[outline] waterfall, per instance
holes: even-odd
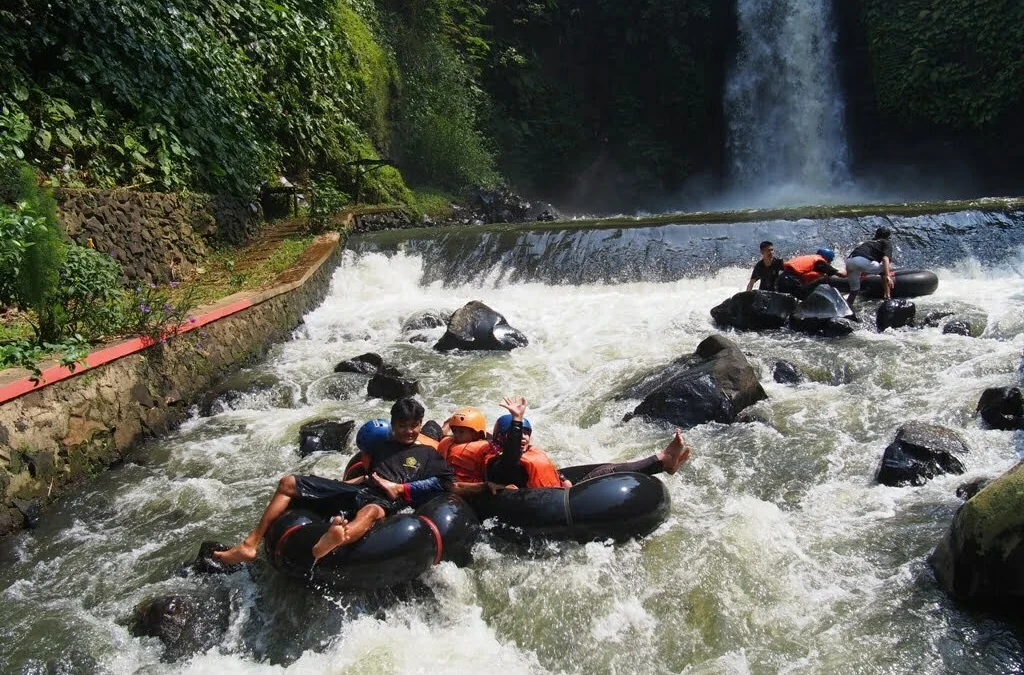
[[[728,144],[734,188],[745,193],[777,193],[768,201],[798,203],[805,200],[834,201],[836,192],[849,185],[849,159],[844,127],[844,106],[838,82],[834,51],[835,36],[830,0],[738,0],[739,51],[726,88],[725,111],[729,126]]]

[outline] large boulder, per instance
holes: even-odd
[[[299,454],[304,457],[317,451],[340,452],[346,452],[349,438],[355,426],[354,420],[342,421],[331,419],[318,419],[305,423],[300,427],[299,436]]]
[[[884,300],[876,312],[876,324],[878,332],[883,332],[890,327],[895,329],[914,325],[914,321],[916,313],[916,306],[912,301],[900,298]]]
[[[767,397],[753,368],[737,345],[723,335],[712,335],[701,342],[693,355],[677,360],[660,371],[649,376],[624,395],[629,398],[644,399],[626,419],[636,416],[666,421],[676,426],[687,428],[707,422],[733,423],[742,410]]]
[[[456,349],[471,350],[502,350],[507,351],[528,345],[528,340],[524,334],[509,325],[504,316],[479,301],[471,301],[454,313],[448,322],[447,331],[433,347],[440,352]]]
[[[798,304],[797,299],[792,295],[770,291],[753,290],[737,293],[711,310],[711,314],[716,325],[733,327],[743,330],[773,329],[783,327]]]
[[[1024,395],[1019,387],[996,387],[986,389],[982,394],[977,405],[977,410],[984,421],[993,429],[1008,430],[1014,430],[1024,428]]]
[[[367,385],[367,392],[370,397],[394,401],[405,397],[414,396],[419,393],[419,381],[389,374],[377,374],[370,379]]]
[[[849,320],[855,315],[841,294],[833,287],[823,284],[816,287],[805,300],[800,301],[790,317],[790,324],[794,329],[804,332],[832,336],[839,336],[851,334],[856,326]]]
[[[966,454],[969,450],[965,441],[954,431],[938,425],[915,421],[904,424],[897,432],[893,441],[884,451],[876,476],[877,483],[892,486],[921,485],[937,475],[949,473],[962,474],[966,469],[956,456]]]
[[[228,627],[229,617],[229,602],[226,592],[219,592],[212,596],[202,597],[187,595],[162,596],[145,601],[135,607],[132,634],[139,637],[146,636],[159,638],[165,645],[164,658],[169,661],[176,661],[207,650],[220,643]]]
[[[939,585],[957,600],[979,609],[1007,614],[1017,620],[1024,618],[1024,462],[992,482],[959,508],[945,536],[928,559]]]

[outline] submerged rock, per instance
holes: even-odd
[[[732,327],[743,330],[775,329],[784,326],[797,305],[797,299],[792,295],[770,291],[752,290],[735,294],[711,310],[711,314],[716,325]]]
[[[367,380],[364,374],[345,372],[343,373],[336,373],[320,378],[309,385],[306,392],[306,398],[310,404],[314,404],[323,401],[338,401],[347,399],[355,396],[363,397]]]
[[[975,608],[1002,613],[1016,619],[1024,618],[1024,463],[1020,463],[988,485],[958,509],[946,534],[928,559],[940,587],[956,599]]]
[[[628,398],[644,399],[626,419],[636,416],[665,421],[677,426],[687,428],[708,422],[733,423],[742,410],[767,397],[757,378],[755,371],[737,345],[722,335],[712,335],[701,342],[693,355],[673,362],[660,371],[649,376],[624,395]]]
[[[168,661],[176,661],[207,650],[220,643],[228,627],[229,613],[229,602],[226,592],[218,592],[212,596],[202,597],[187,595],[173,595],[154,598],[143,602],[135,607],[131,633],[138,637],[146,636],[159,638],[165,646],[164,659]]]
[[[424,310],[407,318],[402,324],[401,329],[403,333],[445,327],[450,319],[451,314],[442,310]]]
[[[253,397],[259,397],[255,402],[261,407],[292,408],[295,404],[295,394],[293,388],[273,374],[253,372],[240,372],[225,379],[209,390],[203,397],[199,404],[200,416],[207,416],[238,408],[246,402],[253,403]]]
[[[228,550],[229,546],[213,541],[205,541],[201,544],[195,560],[184,568],[184,573],[209,574],[230,574],[242,569],[245,565],[229,565],[222,562],[212,553]]]
[[[318,419],[306,423],[301,426],[299,433],[299,454],[304,457],[317,451],[343,452],[347,450],[348,440],[355,426],[355,420],[342,421],[331,419]]]
[[[972,326],[969,321],[962,319],[952,319],[943,326],[942,331],[943,334],[953,334],[965,336],[972,336]]]
[[[504,316],[480,301],[471,301],[454,313],[448,323],[446,332],[434,346],[437,351],[447,351],[455,349],[472,350],[501,350],[508,351],[518,347],[528,346],[528,340],[524,334],[509,325]]]
[[[380,355],[373,353],[367,353],[339,362],[334,369],[334,373],[356,373],[370,375],[380,372],[384,365],[383,359]]]
[[[783,384],[798,384],[804,381],[806,378],[796,365],[786,360],[779,360],[774,364],[773,371],[773,378],[775,382]]]
[[[992,478],[988,477],[982,477],[961,484],[957,488],[955,493],[957,497],[965,501],[970,499],[992,482]]]
[[[367,386],[367,394],[372,397],[395,401],[401,398],[413,396],[419,393],[419,384],[418,380],[383,374],[377,374],[370,379]]]
[[[853,332],[857,326],[849,320],[855,315],[841,294],[833,287],[823,284],[816,287],[805,300],[800,301],[790,317],[790,325],[797,330],[832,337],[847,335]]]
[[[910,300],[898,298],[886,300],[880,305],[876,313],[876,326],[878,331],[882,332],[889,328],[895,329],[914,325],[914,321],[916,313],[916,305]]]
[[[986,389],[982,394],[977,405],[977,410],[984,421],[993,429],[1008,430],[1014,430],[1024,428],[1024,395],[1019,387],[996,387]]]
[[[962,474],[966,469],[956,455],[966,454],[969,450],[965,441],[954,431],[938,425],[916,421],[904,424],[897,432],[893,441],[884,451],[876,476],[877,483],[892,486],[921,485],[937,475],[949,473]]]

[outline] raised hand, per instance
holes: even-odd
[[[527,400],[523,397],[505,397],[499,405],[503,408],[509,411],[512,415],[514,420],[521,421],[524,417],[527,407]]]

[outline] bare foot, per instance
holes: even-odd
[[[239,544],[224,551],[217,551],[213,552],[213,556],[219,561],[227,565],[234,565],[253,561],[257,556],[257,544],[253,544],[246,540]]]
[[[677,428],[673,437],[668,446],[664,450],[659,453],[665,472],[671,475],[677,472],[679,466],[686,462],[690,457],[692,449],[686,442],[681,430]]]
[[[346,543],[346,529],[347,521],[338,515],[331,519],[331,525],[321,538],[314,546],[312,550],[314,558],[318,561],[325,556],[340,546]]]

